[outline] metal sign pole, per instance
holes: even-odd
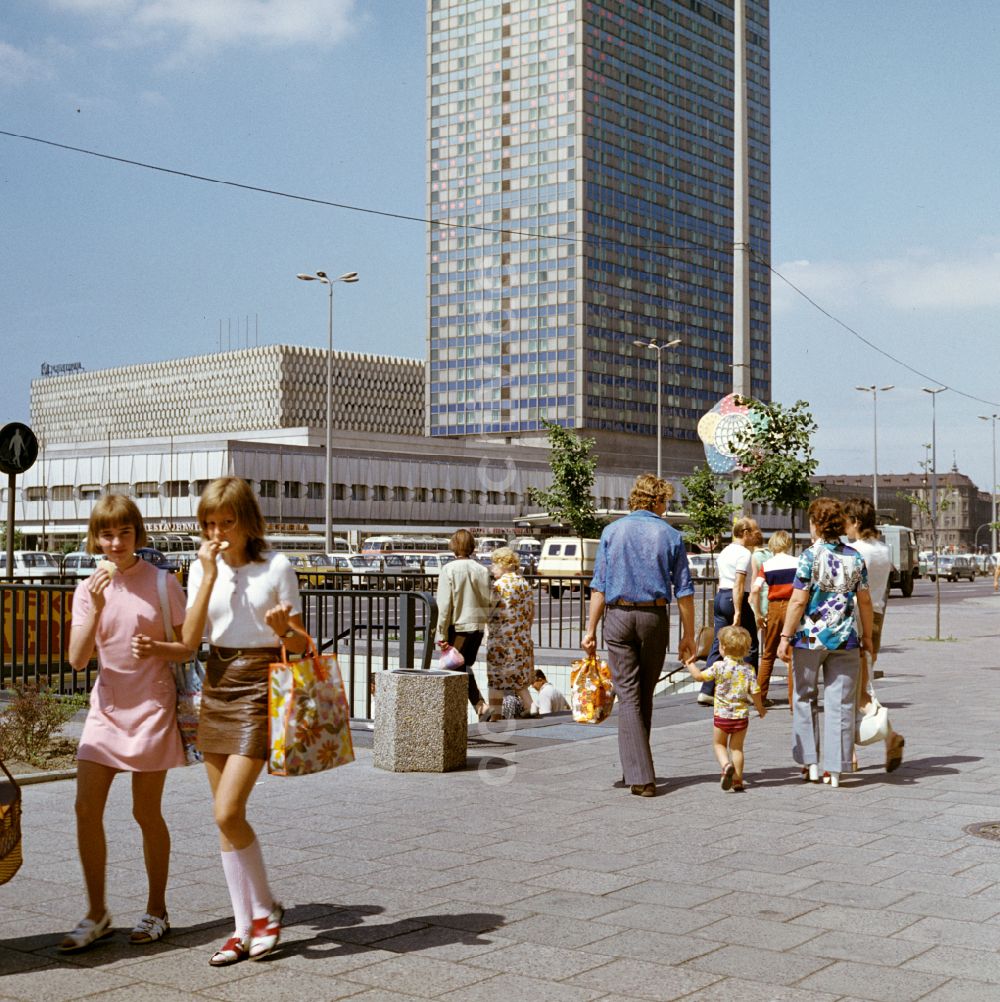
[[[8,581],[13,581],[14,563],[14,534],[15,512],[15,489],[16,475],[11,472],[8,476],[8,501],[6,535],[6,572],[5,576]]]

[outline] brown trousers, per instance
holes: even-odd
[[[764,640],[761,652],[757,677],[761,690],[761,700],[768,699],[769,683],[777,653],[788,605],[788,599],[769,600],[764,629]],[[789,665],[789,703],[791,706],[792,683],[791,670]]]

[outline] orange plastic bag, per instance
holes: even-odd
[[[600,724],[609,716],[613,707],[615,695],[610,671],[607,663],[594,658],[573,661],[570,679],[571,705],[574,721],[582,723]]]

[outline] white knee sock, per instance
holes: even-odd
[[[251,914],[252,918],[262,918],[268,916],[275,903],[269,885],[259,841],[255,839],[250,845],[234,853],[238,857],[240,866],[245,876],[249,891]]]
[[[243,938],[249,937],[252,921],[252,905],[250,885],[240,858],[241,854],[236,851],[221,851],[224,872],[230,894],[235,920],[235,932]]]

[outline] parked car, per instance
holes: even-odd
[[[82,578],[89,577],[96,569],[97,561],[101,558],[97,555],[81,551],[77,551],[63,555],[61,563],[63,576],[70,578]]]
[[[150,547],[142,547],[136,550],[136,556],[161,570],[173,573],[180,571],[180,565],[171,560],[160,550]]]
[[[420,573],[431,576],[439,576],[442,566],[455,559],[452,553],[434,553],[432,554],[412,554],[405,557],[407,568],[411,569],[413,573]]]
[[[50,579],[58,579],[61,575],[61,570],[58,562],[50,553],[34,551],[14,550],[13,555],[13,577],[17,579],[37,580]],[[5,577],[7,573],[6,551],[0,551],[0,577]]]
[[[579,537],[551,537],[543,543],[542,551],[538,564],[537,573],[540,578],[550,580],[542,582],[553,598],[558,598],[564,589],[574,590],[583,586],[585,592],[593,575],[594,566],[599,540]]]
[[[369,583],[372,574],[376,573],[377,569],[370,558],[357,554],[336,554],[331,557],[331,572],[335,577],[333,587],[365,589],[370,587]]]

